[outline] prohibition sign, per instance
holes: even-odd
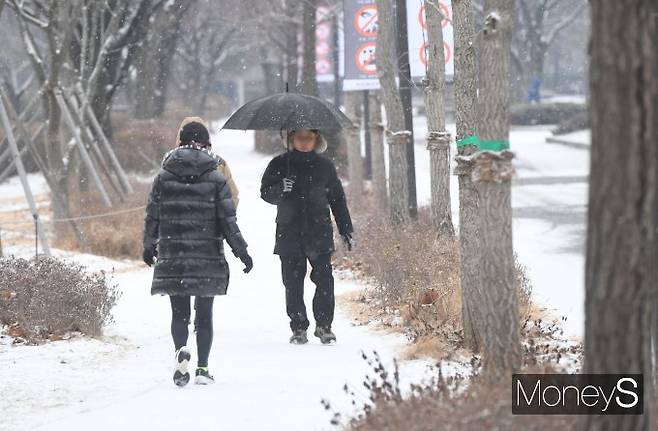
[[[376,74],[375,52],[376,46],[376,42],[368,42],[363,44],[357,49],[355,57],[355,62],[357,67],[361,72],[365,74],[370,75]]]
[[[325,59],[321,59],[316,62],[316,72],[321,75],[329,73],[331,68],[331,65],[329,61]]]
[[[427,60],[427,52],[428,44],[426,41],[420,49],[419,56],[420,54],[420,59],[423,65],[427,65],[428,61]],[[446,41],[443,45],[444,51],[444,59],[446,65],[450,61],[452,54],[450,46]]]
[[[439,2],[439,6],[441,11],[445,18],[443,19],[441,25],[444,29],[450,22],[451,17],[450,16],[450,10],[444,2]],[[425,4],[423,4],[420,9],[418,16],[418,20],[423,30],[427,29],[426,19],[425,12]]]
[[[365,37],[376,37],[378,28],[378,14],[376,5],[372,4],[361,7],[356,13],[354,19],[354,26],[358,34]]]

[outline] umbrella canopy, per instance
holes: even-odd
[[[226,122],[222,128],[228,129],[251,130],[262,130],[337,129],[352,127],[351,121],[334,105],[320,98],[296,93],[279,93],[251,101],[240,107]]]

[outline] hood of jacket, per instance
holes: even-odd
[[[163,169],[186,181],[195,181],[204,174],[209,171],[217,169],[218,164],[221,162],[221,158],[209,150],[193,145],[187,145],[178,147],[168,152],[163,159],[162,164]]]

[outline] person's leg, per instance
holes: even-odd
[[[334,288],[334,280],[332,272],[331,255],[329,253],[309,257],[312,269],[310,278],[316,286],[313,302],[313,310],[315,319],[318,326],[325,328],[331,328],[334,316],[335,303]]]
[[[300,330],[306,330],[309,326],[303,297],[304,293],[304,281],[307,269],[306,256],[280,256],[281,261],[282,277],[286,292],[286,303],[287,313],[290,319],[290,326],[293,331]]]
[[[178,350],[187,344],[188,334],[188,327],[190,320],[190,316],[191,312],[190,307],[190,296],[178,296],[172,295],[170,298],[172,312],[171,331],[172,336],[175,346],[175,350]]]
[[[208,359],[212,344],[213,338],[213,327],[212,316],[214,297],[195,297],[195,321],[194,319],[197,343],[198,355],[198,367],[204,368],[208,366]]]

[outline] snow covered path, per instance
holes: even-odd
[[[250,133],[226,131],[215,136],[216,151],[228,160],[241,190],[238,220],[255,262],[254,270],[249,275],[242,274],[242,264],[229,253],[232,274],[228,295],[215,301],[215,338],[209,366],[217,381],[215,386],[176,388],[171,381],[172,342],[169,333],[170,312],[168,298],[149,296],[151,270],[134,262],[118,262],[91,256],[75,255],[74,259],[95,269],[117,267],[115,279],[124,294],[114,313],[116,322],[109,327],[103,340],[80,340],[50,343],[44,346],[11,348],[0,353],[0,430],[178,430],[182,429],[263,430],[305,430],[328,429],[330,417],[319,402],[325,397],[342,410],[350,410],[349,400],[341,389],[346,382],[363,394],[361,382],[369,370],[359,352],[377,350],[386,363],[390,363],[404,341],[401,336],[378,333],[362,327],[352,326],[349,317],[338,310],[334,327],[339,340],[336,346],[323,346],[313,336],[307,346],[288,345],[289,332],[278,259],[273,253],[275,208],[259,200],[259,180],[269,158],[253,153]],[[414,378],[424,373],[426,362],[406,362],[404,377]],[[336,286],[337,294],[358,288],[353,282],[339,281]],[[308,307],[313,289],[306,290]],[[192,333],[190,345],[195,352]]]

